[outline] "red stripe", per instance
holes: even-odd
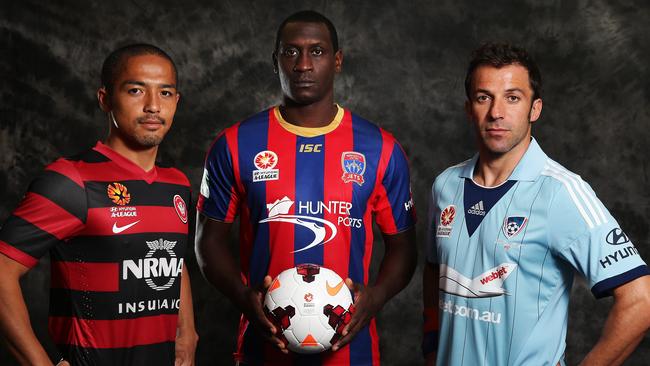
[[[88,224],[80,234],[90,236],[106,236],[120,234],[131,234],[157,232],[166,232],[187,234],[188,230],[188,225],[182,222],[174,207],[160,206],[128,206],[136,208],[137,217],[127,217],[111,218],[111,207],[95,208],[88,209]],[[113,224],[120,228],[135,222],[138,223],[118,233],[113,233]]]
[[[266,181],[266,198],[267,204],[286,197],[295,202],[295,177],[296,145],[297,137],[283,128],[276,119],[273,109],[269,109],[269,116],[268,139],[267,149],[276,153],[278,157],[278,162],[275,168],[279,170],[279,180]],[[295,266],[294,259],[290,254],[294,249],[294,224],[280,222],[269,222],[269,241],[271,262],[269,268],[269,276],[274,277],[284,270]],[[295,214],[295,204],[290,207],[288,214]]]
[[[131,319],[105,320],[82,319],[73,317],[49,317],[49,324],[50,333],[55,343],[60,344],[100,349],[105,348],[123,348],[175,341],[178,315],[174,314],[161,315]]]
[[[240,197],[245,197],[245,189],[243,183],[241,179],[238,146],[238,139],[239,129],[240,123],[237,124],[230,128],[225,131],[227,144],[230,149],[233,168],[233,174],[235,179],[237,192],[239,193]]]
[[[81,187],[84,188],[84,184],[78,171],[74,166],[72,162],[64,159],[59,159],[48,166],[44,169],[56,172],[66,177],[74,182]]]
[[[0,252],[6,256],[23,265],[30,268],[35,266],[39,260],[31,256],[12,246],[1,240],[0,241]]]
[[[370,323],[369,329],[372,347],[372,366],[379,366],[380,364],[379,337],[377,331],[375,318],[373,318]]]
[[[363,280],[364,285],[367,285],[369,280],[369,271],[372,254],[372,250],[374,241],[374,235],[372,225],[372,210],[367,209],[364,215],[363,223],[364,221],[365,225],[365,246],[363,260],[364,277]],[[368,205],[370,206],[370,201],[368,201]]]
[[[28,192],[19,206],[12,214],[27,221],[60,240],[66,239],[83,228],[84,223],[82,221],[47,198],[36,193],[32,192]]]
[[[382,129],[381,131],[382,137],[382,148],[381,155],[377,170],[378,170],[377,179],[375,183],[375,192],[373,192],[378,198],[373,209],[376,214],[375,221],[383,233],[391,234],[397,232],[396,224],[394,219],[390,202],[382,182],[395,145],[395,140],[391,135]]]
[[[107,182],[135,180],[143,180],[149,183],[155,182],[186,185],[179,181],[176,176],[168,174],[161,176],[156,173],[149,173],[120,165],[113,161],[97,163],[90,163],[79,161],[76,165],[79,172],[85,181],[100,181]],[[159,168],[153,168],[156,172]]]
[[[73,262],[51,261],[51,287],[82,291],[101,292],[115,292],[119,291],[119,263],[93,263]]]
[[[344,183],[342,179],[343,173],[341,159],[342,152],[354,150],[354,140],[350,110],[345,110],[341,123],[338,128],[325,136],[325,142],[324,161],[325,165],[324,178],[324,202],[339,201],[352,203],[353,190],[355,182]],[[339,222],[339,218],[352,218],[348,215],[340,215],[340,212],[324,212],[323,218],[335,224],[338,232],[334,240],[324,245],[323,265],[332,270],[344,279],[349,277],[349,267],[351,247],[351,228]],[[326,366],[350,365],[350,348],[349,344],[335,352],[327,352],[323,354],[321,365]]]
[[[190,183],[188,179],[184,173],[179,170],[175,168],[170,168],[156,167],[157,171],[157,176],[156,181],[162,181],[175,184],[189,187]]]

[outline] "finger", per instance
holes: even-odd
[[[355,290],[354,282],[350,278],[346,278],[345,281],[346,286],[351,290]]]
[[[273,280],[269,275],[266,275],[263,280],[263,281],[262,285],[264,290],[268,289],[272,283],[272,279]]]

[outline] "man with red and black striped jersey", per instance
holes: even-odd
[[[192,365],[198,337],[195,332],[189,278],[183,264],[188,238],[187,203],[191,202],[189,182],[183,173],[173,168],[160,166],[155,163],[158,147],[171,126],[178,100],[176,66],[165,52],[152,45],[136,44],[117,49],[107,57],[102,67],[102,86],[97,93],[100,106],[108,115],[109,133],[105,143],[99,142],[91,149],[72,158],[62,158],[47,166],[42,174],[33,181],[21,203],[5,223],[0,232],[0,268],[4,269],[0,281],[0,326],[9,348],[19,362],[32,365],[53,365],[32,330],[18,280],[49,251],[51,260],[51,287],[49,325],[50,334],[62,356],[61,365]]]
[[[338,44],[335,28],[327,18],[313,11],[303,11],[288,17],[279,27],[273,59],[283,92],[283,105],[268,109],[229,128],[219,135],[208,152],[198,205],[197,254],[200,266],[207,279],[233,301],[243,313],[235,359],[240,365],[379,365],[379,349],[374,317],[387,301],[407,285],[414,271],[416,256],[414,232],[415,215],[410,190],[408,164],[404,153],[392,135],[366,120],[335,104],[333,100],[334,75],[341,70],[343,56]],[[356,311],[331,350],[317,355],[288,354],[276,328],[264,315],[262,308],[262,292],[281,271],[305,263],[319,264],[338,273],[355,293]],[[375,284],[368,285],[369,267],[373,241],[372,224],[373,215],[383,235],[386,249]],[[238,212],[240,216],[240,267],[236,264],[227,247],[228,233]]]

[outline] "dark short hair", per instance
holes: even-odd
[[[277,31],[275,43],[274,53],[278,52],[281,34],[285,26],[289,23],[301,22],[308,23],[320,23],[325,25],[329,32],[334,52],[339,51],[339,45],[337,32],[332,22],[326,17],[320,13],[310,10],[304,10],[293,14],[288,17],[282,22]]]
[[[533,92],[533,100],[541,98],[541,89],[542,85],[541,74],[536,63],[525,49],[505,43],[485,43],[473,52],[471,61],[467,70],[465,81],[465,90],[468,99],[471,99],[470,92],[473,75],[475,70],[480,66],[491,66],[497,68],[515,64],[520,65],[527,69],[529,76],[530,85]]]
[[[154,55],[159,56],[167,60],[171,63],[174,73],[174,77],[178,85],[177,67],[171,57],[165,52],[159,48],[153,45],[144,43],[139,43],[137,44],[132,44],[121,47],[111,52],[106,58],[103,63],[101,73],[101,82],[103,87],[110,93],[112,92],[114,82],[117,78],[120,71],[126,61],[131,57],[143,55]]]

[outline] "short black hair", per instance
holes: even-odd
[[[108,93],[112,93],[113,85],[125,62],[131,57],[143,55],[155,55],[166,59],[171,63],[174,73],[174,77],[176,80],[176,84],[178,84],[178,78],[176,65],[170,56],[161,49],[153,45],[144,43],[137,43],[124,46],[112,51],[106,58],[103,63],[101,73],[101,80],[102,86],[106,89]]]
[[[320,23],[325,25],[329,32],[334,52],[339,51],[339,45],[337,32],[335,27],[329,19],[320,13],[312,10],[304,10],[295,13],[286,18],[279,27],[277,31],[275,43],[274,53],[277,53],[279,46],[281,34],[285,26],[289,23],[301,22],[308,23]]]
[[[526,50],[520,47],[505,43],[485,43],[473,52],[471,61],[467,70],[465,81],[465,90],[468,99],[471,99],[470,93],[472,80],[474,71],[480,66],[491,66],[496,68],[500,68],[509,65],[517,64],[527,69],[529,76],[530,85],[533,92],[533,101],[541,97],[542,80],[540,71],[536,63]]]

